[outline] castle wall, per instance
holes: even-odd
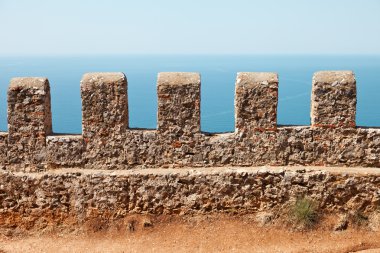
[[[82,125],[83,133],[79,135],[64,135],[51,131],[50,89],[48,80],[43,78],[20,78],[12,79],[8,93],[8,117],[9,133],[0,133],[0,163],[6,170],[40,170],[62,167],[77,167],[93,169],[125,169],[139,167],[185,167],[287,165],[361,166],[368,167],[380,167],[380,129],[356,127],[355,119],[356,111],[356,82],[354,74],[350,71],[326,71],[317,73],[313,76],[311,102],[311,126],[281,126],[277,125],[278,77],[276,73],[238,73],[235,88],[235,131],[231,133],[215,134],[201,132],[200,119],[201,79],[198,73],[159,73],[157,84],[158,110],[157,130],[130,129],[128,123],[128,112],[127,79],[123,73],[95,73],[85,74],[81,82],[82,112]]]
[[[14,231],[29,231],[33,228],[43,231],[48,226],[64,229],[85,223],[91,219],[109,221],[121,219],[131,214],[181,214],[224,213],[243,214],[263,211],[284,214],[291,203],[301,197],[307,197],[316,202],[320,214],[356,211],[367,213],[375,211],[380,202],[380,172],[368,169],[366,173],[361,173],[361,168],[347,168],[345,173],[336,173],[342,168],[325,169],[299,167],[295,168],[238,168],[209,168],[153,169],[111,171],[103,170],[69,169],[49,171],[40,173],[29,173],[0,171],[0,229],[10,229]]]
[[[25,166],[34,165],[40,168],[46,159],[46,137],[52,133],[52,121],[50,95],[50,86],[47,78],[15,78],[11,80],[8,91],[8,130],[9,128],[7,151],[7,159],[2,163],[8,163],[11,165],[21,164]]]
[[[125,150],[123,145],[124,137],[123,135],[128,128],[128,115],[127,80],[123,73],[91,73],[84,75],[81,81],[82,113],[82,119],[83,139],[86,147],[82,157],[85,166],[105,166],[108,168],[118,167],[124,165],[125,157]]]

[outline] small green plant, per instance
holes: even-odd
[[[317,222],[318,218],[318,211],[317,213],[318,208],[316,203],[312,200],[306,197],[302,197],[297,199],[290,209],[290,217],[297,227],[306,228],[311,228]]]

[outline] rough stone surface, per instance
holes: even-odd
[[[63,165],[68,167],[79,166],[83,165],[83,161],[82,157],[85,147],[82,135],[53,135],[46,138],[47,152],[47,160],[48,166],[54,168]]]
[[[188,73],[184,72],[180,73],[168,73],[164,72],[159,74],[157,84],[158,106],[158,129],[161,135],[165,135],[169,138],[177,139],[182,136],[191,137],[195,134],[200,132],[200,75],[196,73]]]
[[[306,196],[314,200],[324,212],[345,212],[349,210],[360,210],[364,212],[373,212],[380,205],[380,171],[373,169],[363,173],[361,168],[350,169],[343,173],[338,173],[340,169],[335,169],[270,167],[242,168],[220,168],[151,169],[116,171],[76,169],[64,169],[40,173],[0,172],[0,228],[13,228],[29,229],[34,226],[49,222],[61,225],[67,220],[82,222],[91,217],[108,217],[112,219],[135,213],[148,214],[183,214],[216,212],[249,213],[281,210],[296,198]]]
[[[93,73],[84,75],[81,85],[83,113],[83,133],[79,136],[70,136],[51,133],[51,120],[49,87],[48,80],[39,78],[14,79],[11,83],[8,94],[9,114],[9,133],[0,133],[0,166],[10,171],[25,170],[42,170],[75,166],[92,169],[125,169],[149,167],[162,167],[166,168],[187,167],[285,165],[303,165],[380,167],[380,129],[375,128],[353,127],[356,101],[355,80],[352,72],[338,72],[319,72],[315,75],[313,85],[313,113],[314,117],[312,126],[278,126],[276,122],[278,78],[275,73],[239,73],[237,77],[235,101],[236,123],[236,131],[230,133],[214,134],[201,132],[200,123],[200,75],[195,73],[159,73],[157,87],[158,103],[158,128],[150,130],[142,129],[129,129],[128,121],[127,80],[123,73]]]
[[[114,168],[124,164],[124,151],[122,135],[128,129],[128,116],[127,79],[123,73],[90,73],[84,75],[81,82],[82,112],[82,117],[83,137],[86,144],[86,148],[83,157],[87,164],[95,168],[103,167]]]
[[[313,126],[328,127],[355,127],[356,105],[357,100],[356,97],[356,80],[352,71],[323,71],[314,73],[312,90],[311,109],[311,123]]]
[[[13,164],[22,164],[33,167],[42,165],[46,158],[46,149],[45,151],[46,136],[52,133],[52,121],[50,99],[50,87],[47,78],[15,78],[11,80],[8,91],[8,126],[9,130],[8,141],[8,151],[6,163]]]
[[[235,90],[235,130],[245,132],[259,131],[275,129],[277,126],[277,113],[278,91],[278,75],[275,73],[260,73],[242,72],[237,74]]]
[[[7,162],[7,158],[8,142],[8,133],[4,132],[0,132],[0,162],[1,160],[4,164],[0,167],[4,167]]]

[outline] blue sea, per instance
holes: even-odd
[[[353,70],[357,78],[358,101],[357,110],[357,126],[380,126],[380,56],[314,56],[307,55],[297,56],[249,55],[245,56],[239,55],[128,55],[124,56],[84,56],[50,57],[0,57],[0,131],[7,131],[7,100],[6,95],[9,82],[12,77],[37,76],[46,77],[50,80],[52,101],[53,123],[53,131],[57,133],[81,133],[81,114],[80,81],[83,74],[87,72],[124,72],[128,80],[128,90],[130,127],[137,128],[156,128],[157,111],[156,81],[158,72],[173,72],[180,71],[197,72],[201,73],[201,131],[214,132],[234,131],[234,86],[237,72],[278,72],[280,81],[279,88],[278,123],[282,125],[310,125],[310,104],[311,80],[314,72],[322,70]]]

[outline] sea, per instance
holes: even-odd
[[[58,133],[82,133],[81,118],[80,80],[85,72],[123,72],[127,77],[128,83],[129,123],[131,128],[156,128],[157,114],[157,98],[156,89],[157,73],[162,72],[199,72],[201,76],[201,130],[207,132],[229,132],[234,131],[234,86],[237,72],[278,72],[279,79],[278,125],[310,125],[310,102],[312,77],[314,72],[324,70],[353,70],[357,79],[357,126],[380,127],[380,56],[372,55],[137,55],[103,56],[62,56],[28,57],[14,56],[0,57],[0,131],[7,131],[7,90],[11,77],[47,77],[50,83],[53,120],[53,132]]]

